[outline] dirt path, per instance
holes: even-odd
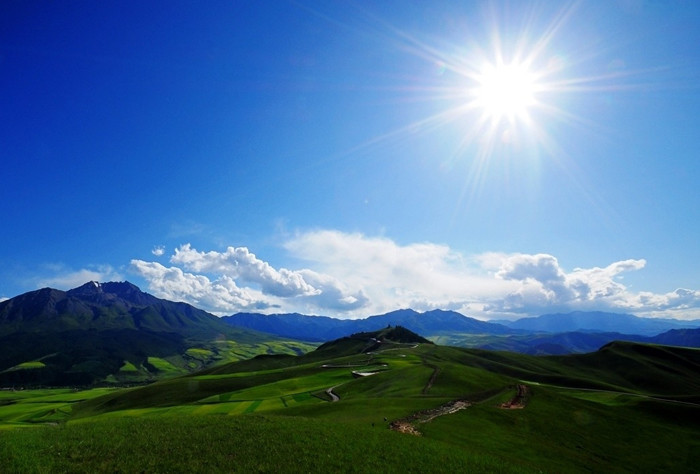
[[[389,424],[389,428],[398,432],[420,436],[421,434],[415,425],[429,422],[438,417],[441,416],[455,413],[472,405],[472,402],[464,399],[457,399],[444,404],[436,408],[420,411],[406,417],[393,421]],[[521,409],[526,407],[530,394],[530,390],[528,386],[524,384],[518,384],[516,387],[516,393],[512,399],[498,406],[503,409]],[[440,370],[435,366],[431,380],[424,390],[424,394],[432,386],[432,382]]]
[[[389,424],[389,428],[398,432],[420,436],[421,434],[413,424],[427,423],[440,416],[451,414],[471,406],[471,402],[461,399],[451,401],[436,408],[420,411],[401,419],[393,421]]]
[[[427,394],[432,387],[434,382],[436,379],[441,370],[438,366],[432,364],[426,363],[424,360],[424,365],[425,365],[433,369],[433,371],[427,383],[424,387],[422,391],[422,394]]]
[[[331,397],[331,402],[336,402],[340,400],[339,396],[335,394],[333,390],[338,386],[334,386],[327,389],[326,389],[325,393]]]
[[[526,385],[522,384],[518,384],[516,387],[516,393],[514,397],[507,402],[503,403],[498,406],[503,409],[522,409],[526,406],[528,398],[529,393],[529,389]]]

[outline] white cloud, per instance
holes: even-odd
[[[526,253],[503,257],[499,271],[495,274],[496,278],[519,282],[519,289],[507,295],[505,299],[512,309],[529,301],[540,305],[549,305],[558,304],[575,298],[575,291],[568,283],[567,276],[559,266],[558,260],[553,256],[545,254],[527,255]]]
[[[318,289],[316,293],[307,298],[309,303],[317,308],[323,308],[331,310],[344,311],[349,311],[359,309],[365,307],[369,301],[364,292],[360,290],[353,293],[341,282],[333,277],[315,272],[311,270],[301,270],[300,273],[304,278],[308,282]]]
[[[671,292],[663,294],[656,294],[648,292],[642,292],[630,298],[628,304],[632,307],[656,312],[675,311],[692,315],[697,319],[699,315],[698,308],[700,308],[700,291],[680,288]]]
[[[234,279],[249,283],[260,285],[263,293],[283,297],[316,295],[321,292],[306,282],[300,273],[282,268],[277,270],[267,263],[259,259],[245,247],[228,247],[225,252],[199,252],[191,248],[190,244],[186,244],[175,250],[171,263],[182,265],[185,269],[197,272],[213,273],[227,275]]]
[[[151,251],[154,256],[160,256],[164,255],[165,251],[165,247],[163,246],[155,246]]]
[[[631,259],[614,262],[604,267],[579,268],[569,271],[562,267],[556,257],[548,254],[508,254],[493,252],[467,256],[444,245],[428,243],[402,245],[383,237],[369,237],[356,233],[351,234],[328,230],[299,233],[284,246],[295,256],[306,261],[312,268],[330,275],[369,295],[368,308],[375,313],[403,307],[426,310],[435,308],[452,309],[481,318],[501,318],[540,314],[553,311],[593,310],[627,311],[646,316],[700,318],[700,291],[682,289],[666,294],[634,293],[620,281],[622,273],[641,270],[647,265],[644,259]]]
[[[0,303],[4,301],[6,301],[10,298],[6,297],[0,297]]]
[[[401,245],[390,239],[329,230],[319,230],[295,234],[283,245],[293,261],[302,262],[298,269],[278,268],[259,258],[244,247],[229,247],[224,251],[199,251],[186,244],[176,249],[170,260],[173,266],[166,267],[157,263],[133,260],[132,269],[148,281],[149,289],[158,296],[192,303],[214,312],[223,313],[269,308],[279,311],[349,317],[363,317],[405,307],[421,310],[450,309],[485,319],[510,318],[556,311],[587,310],[627,311],[642,315],[693,318],[700,318],[700,291],[680,289],[664,294],[648,292],[633,292],[620,281],[623,273],[642,270],[647,263],[642,259],[621,260],[602,267],[564,269],[555,256],[547,254],[507,254],[494,252],[471,255],[462,254],[445,245],[430,243],[416,243]]]
[[[148,281],[148,289],[156,296],[174,301],[181,301],[189,303],[203,309],[219,313],[268,308],[272,305],[265,301],[262,295],[255,291],[250,289],[238,287],[233,279],[225,276],[213,281],[205,276],[187,273],[176,267],[166,267],[156,262],[148,262],[136,259],[131,261],[131,269]]]
[[[189,243],[177,248],[170,260],[175,266],[167,267],[155,262],[132,260],[131,269],[147,281],[149,290],[158,297],[186,302],[220,314],[271,308],[283,308],[290,311],[318,312],[322,311],[335,313],[352,311],[366,306],[369,298],[361,291],[354,291],[336,278],[307,269],[293,271],[283,268],[276,269],[266,262],[258,258],[245,247],[229,247],[223,252],[210,251],[202,252],[192,248]]]
[[[555,257],[547,254],[514,254],[512,255],[502,255],[500,267],[494,276],[498,278],[517,282],[518,288],[504,297],[502,302],[496,302],[494,307],[500,306],[502,310],[525,311],[547,311],[560,306],[580,308],[597,305],[604,309],[623,308],[629,305],[623,304],[630,296],[626,287],[615,279],[620,273],[642,269],[647,263],[643,260],[626,260],[613,263],[604,268],[595,267],[588,269],[577,268],[568,273],[562,268]]]
[[[393,310],[402,307],[412,307],[418,309],[446,308],[461,309],[478,306],[482,299],[495,297],[515,285],[505,281],[495,281],[493,277],[486,278],[476,262],[442,245],[430,243],[420,243],[401,246],[389,239],[381,237],[367,237],[361,234],[349,234],[325,230],[299,234],[285,244],[286,249],[295,256],[306,261],[311,267],[325,274],[332,275],[350,287],[367,295],[369,307],[364,309],[376,313]]]
[[[70,270],[61,265],[55,265],[51,267],[53,275],[37,279],[36,284],[37,288],[49,287],[64,290],[68,290],[82,285],[87,282],[92,281],[104,282],[113,281],[120,281],[124,279],[121,274],[109,265],[96,266],[95,268],[86,268],[78,270]]]

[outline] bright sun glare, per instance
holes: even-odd
[[[535,104],[535,95],[537,88],[534,76],[525,65],[514,63],[512,64],[488,64],[484,66],[476,77],[477,86],[471,91],[474,98],[474,105],[482,110],[487,118],[496,121],[506,118],[512,121],[518,118],[525,118],[529,108]]]
[[[561,159],[566,154],[550,131],[558,128],[550,126],[555,122],[583,125],[595,125],[562,108],[558,103],[562,95],[586,91],[598,91],[620,86],[613,83],[620,77],[618,73],[603,74],[591,76],[570,76],[570,60],[559,46],[552,52],[549,47],[572,13],[576,5],[570,5],[563,8],[553,16],[550,22],[540,25],[536,10],[531,13],[532,23],[526,24],[522,31],[511,31],[499,24],[499,11],[491,11],[483,23],[491,28],[483,38],[479,36],[462,38],[456,45],[443,44],[439,46],[424,42],[407,32],[390,27],[390,31],[405,48],[419,58],[430,61],[439,80],[433,83],[433,75],[425,85],[417,81],[408,87],[401,86],[398,90],[411,92],[411,101],[418,99],[439,103],[441,108],[429,109],[432,113],[367,141],[357,148],[370,146],[405,135],[430,132],[446,126],[457,125],[459,137],[454,149],[445,162],[450,163],[459,156],[471,156],[473,164],[469,179],[476,181],[485,179],[492,156],[511,157],[514,150],[520,157],[531,156],[535,159],[548,155]],[[416,96],[416,91],[424,92],[423,96]],[[478,190],[480,186],[476,185],[469,189]]]

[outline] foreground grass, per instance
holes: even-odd
[[[467,449],[456,450],[438,441],[398,434],[383,427],[348,425],[339,426],[333,422],[297,417],[248,415],[244,416],[183,416],[124,418],[75,422],[59,427],[0,432],[0,464],[5,472],[43,473],[48,472],[321,472],[526,472],[515,464]]]
[[[700,406],[693,402],[697,397],[697,353],[678,349],[613,345],[600,354],[563,358],[537,358],[520,355],[422,345],[389,350],[373,354],[329,356],[328,351],[298,359],[287,356],[265,356],[134,389],[77,392],[53,390],[0,394],[0,421],[24,426],[45,424],[34,429],[0,431],[0,470],[4,472],[323,472],[693,472],[700,463]],[[389,422],[438,406],[459,397],[473,403],[467,409],[416,426],[424,436],[415,437],[389,431]],[[520,382],[530,387],[525,409],[503,410],[498,405],[511,399]],[[369,377],[353,378],[352,369],[381,366],[381,372]],[[324,390],[332,386],[341,400],[330,403]]]
[[[568,392],[549,387],[534,386],[526,408],[515,410],[501,410],[492,401],[480,403],[449,417],[442,417],[419,427],[425,436],[452,444],[457,448],[468,445],[485,455],[501,456],[505,459],[516,459],[524,466],[549,472],[695,472],[700,462],[700,427],[696,420],[700,419],[700,407],[640,399],[625,399],[626,404],[614,403],[603,393],[595,402],[572,397]]]

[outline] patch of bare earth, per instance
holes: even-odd
[[[529,389],[526,385],[522,384],[518,384],[516,387],[516,394],[512,399],[507,402],[500,404],[499,407],[503,409],[522,409],[526,406],[529,393]]]
[[[421,436],[421,434],[413,425],[408,422],[400,420],[392,421],[389,426],[392,430],[400,432],[406,434],[411,434],[417,436]]]
[[[471,406],[470,402],[466,400],[454,400],[436,408],[417,412],[404,418],[393,421],[389,424],[389,428],[395,431],[420,436],[421,434],[413,424],[427,423],[440,416],[451,414]]]

